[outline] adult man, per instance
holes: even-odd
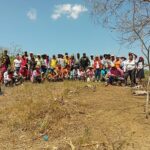
[[[8,55],[7,49],[6,51],[5,49],[1,59],[1,64],[2,72],[4,73],[8,68],[11,64],[10,59]]]
[[[88,57],[87,58],[86,53],[83,53],[83,55],[80,60],[80,65],[85,71],[90,64],[90,61]]]

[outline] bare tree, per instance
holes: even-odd
[[[121,36],[119,37],[122,42],[122,43],[126,43],[132,45],[136,44],[137,45],[139,44],[143,46],[141,46],[141,50],[146,59],[148,68],[149,68],[149,76],[147,85],[147,89],[146,110],[146,117],[148,117],[148,109],[149,97],[150,91],[149,93],[150,79],[150,0],[85,0],[91,9],[91,14],[94,19],[95,24],[96,23],[104,25],[103,26],[119,32]]]

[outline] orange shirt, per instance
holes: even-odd
[[[117,61],[115,61],[115,66],[116,68],[120,68],[121,64],[121,61],[119,60]]]

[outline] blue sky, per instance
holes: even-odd
[[[79,52],[81,53],[86,52],[89,54],[96,54],[112,53],[116,55],[126,55],[131,50],[123,45],[121,46],[117,40],[116,40],[118,35],[109,31],[100,26],[95,25],[92,21],[88,8],[84,6],[84,0],[0,0],[0,46],[6,47],[10,47],[13,45],[19,45],[24,50],[31,51],[36,54],[41,53],[39,54],[46,53],[50,55],[54,54],[67,52],[71,54]],[[140,48],[132,51],[138,53]]]

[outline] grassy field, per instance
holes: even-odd
[[[89,83],[69,81],[57,83],[32,84],[30,83],[24,83],[24,85],[12,88],[3,88],[4,95],[0,97],[0,150],[25,150],[23,149],[30,150],[150,150],[150,120],[145,119],[144,109],[145,101],[145,97],[134,97],[131,93],[131,88],[112,86],[105,87],[102,83]]]

